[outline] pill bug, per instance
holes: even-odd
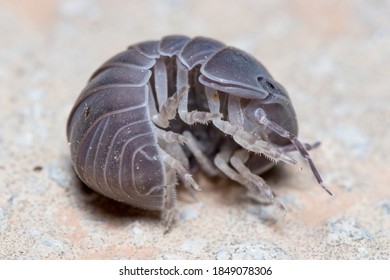
[[[141,208],[162,211],[167,229],[172,221],[175,199],[177,178],[189,189],[200,190],[191,175],[198,167],[210,176],[223,175],[245,186],[250,196],[277,202],[271,189],[259,175],[263,173],[280,161],[292,164],[297,162],[287,155],[295,150],[307,161],[318,183],[330,194],[307,151],[318,145],[303,144],[297,137],[298,127],[295,112],[288,94],[282,85],[276,82],[264,66],[249,54],[210,38],[173,35],[164,37],[158,41],[148,41],[132,45],[126,50],[112,57],[96,70],[76,101],[68,119],[67,134],[74,169],[83,182],[94,190],[110,198]]]

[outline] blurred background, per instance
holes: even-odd
[[[390,72],[390,1],[380,0],[315,1],[203,0],[190,1],[168,0],[119,1],[87,0],[1,0],[0,8],[0,259],[303,259],[390,259],[390,187],[389,170],[390,85],[388,76]],[[322,145],[310,153],[334,196],[330,197],[318,186],[306,163],[299,159],[299,168],[281,165],[264,176],[287,209],[285,216],[270,206],[257,204],[245,198],[245,189],[225,179],[209,179],[199,174],[195,177],[203,189],[195,203],[185,191],[179,191],[176,222],[168,234],[163,234],[164,229],[158,214],[139,210],[106,199],[82,186],[73,172],[65,132],[66,120],[75,100],[95,69],[107,59],[132,44],[149,39],[158,39],[167,34],[199,35],[211,37],[249,52],[263,63],[275,78],[287,88],[297,113],[300,127],[299,137],[308,142],[322,141]]]

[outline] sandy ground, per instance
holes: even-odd
[[[249,1],[190,1],[132,1],[56,0],[18,1],[4,0],[0,2],[0,120],[0,259],[390,259],[390,184],[389,173],[390,81],[390,1]],[[167,34],[201,35],[215,38],[251,53],[265,64],[276,79],[288,89],[298,115],[301,138],[309,142],[322,141],[322,146],[311,153],[327,184],[334,194],[331,198],[316,183],[306,163],[299,159],[299,168],[281,165],[264,176],[287,209],[285,217],[272,207],[257,204],[245,198],[245,189],[227,180],[210,180],[201,175],[195,176],[203,189],[195,203],[184,190],[180,190],[177,206],[177,221],[168,234],[163,235],[164,227],[158,215],[119,204],[96,194],[80,184],[72,169],[65,133],[65,123],[73,103],[93,71],[105,60],[130,44],[149,39],[158,39]]]

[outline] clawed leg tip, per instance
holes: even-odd
[[[297,164],[297,161],[285,155],[284,154],[281,158],[283,161],[284,162],[288,164],[295,165]]]
[[[171,229],[171,225],[167,226],[165,226],[164,229],[163,233],[164,235],[169,233]]]
[[[285,207],[280,201],[276,199],[277,202],[276,203],[274,202],[277,206],[281,213],[283,213],[284,217],[285,216],[287,211]]]
[[[166,234],[171,230],[172,226],[172,225],[174,221],[172,217],[165,217],[164,220],[164,225],[163,223],[164,229],[163,233]]]

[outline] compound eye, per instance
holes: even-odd
[[[257,79],[260,84],[263,88],[265,90],[270,93],[272,93],[276,91],[277,87],[270,81],[263,77],[258,77]]]

